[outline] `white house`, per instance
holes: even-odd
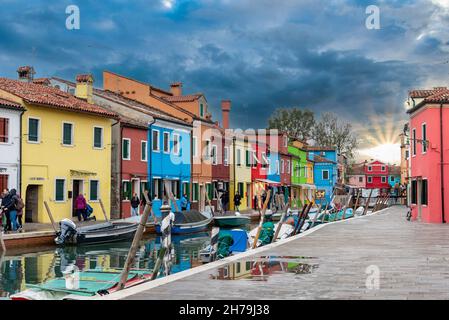
[[[21,126],[21,116],[25,109],[20,104],[4,99],[0,99],[0,188],[1,192],[4,188],[20,190],[20,174]]]

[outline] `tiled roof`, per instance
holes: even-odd
[[[363,175],[365,174],[364,165],[354,165],[350,167],[349,167],[348,171],[348,175]]]
[[[313,161],[316,163],[330,163],[334,164],[337,163],[333,161],[317,155],[314,155]]]
[[[304,150],[309,151],[335,151],[336,149],[336,147],[326,146],[303,146]]]
[[[389,174],[398,175],[402,174],[401,173],[401,168],[398,166],[389,166]]]
[[[85,101],[67,93],[63,92],[56,88],[33,83],[25,82],[4,78],[0,78],[0,88],[21,98],[28,103],[37,104],[75,112],[88,113],[111,118],[117,118],[116,114],[106,110],[94,104],[90,104]]]
[[[197,100],[202,96],[200,95],[184,95],[180,96],[169,96],[163,97],[161,98],[169,102],[192,102]]]
[[[94,80],[92,75],[88,74],[79,74],[81,75],[77,75],[76,80],[78,82],[93,82]]]
[[[21,104],[11,101],[6,99],[0,98],[0,107],[4,107],[12,109],[23,110],[25,110]]]
[[[33,79],[33,81],[32,82],[36,84],[47,85],[51,84],[50,83],[50,79],[48,78],[36,78],[38,79]]]
[[[103,71],[105,72],[119,77],[126,79],[142,84],[147,86],[154,90],[156,90],[160,92],[168,95],[172,95],[172,93],[166,90],[159,88],[147,83],[134,79],[118,74],[107,70]]]
[[[407,111],[408,114],[412,113],[420,108],[427,103],[449,103],[449,89],[445,87],[437,87],[427,90],[413,90],[408,93],[411,98],[420,98],[424,99],[415,106]]]

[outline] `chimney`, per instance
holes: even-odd
[[[182,82],[176,82],[171,84],[171,90],[170,90],[174,97],[175,96],[182,96]]]
[[[31,82],[33,81],[35,72],[33,67],[31,66],[22,66],[17,69],[19,81],[27,82]]]
[[[88,103],[93,104],[93,84],[94,80],[92,75],[90,74],[80,74],[82,75],[77,75],[76,80],[76,86],[75,95],[76,97],[87,101]]]
[[[231,110],[231,100],[222,100],[221,106],[222,108],[222,125],[224,129],[229,129],[229,114]]]

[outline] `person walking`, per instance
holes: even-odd
[[[189,202],[186,194],[182,194],[184,195],[181,198],[181,211],[187,211],[187,207]]]
[[[4,206],[7,213],[7,230],[10,231],[8,230],[16,231],[17,229],[17,217],[18,199],[16,189],[11,189],[11,190],[6,198],[7,200],[6,204]]]
[[[16,204],[17,214],[17,221],[18,231],[21,232],[22,232],[23,228],[23,220],[22,222],[23,214],[24,204],[23,200],[18,193],[17,195],[16,193],[17,200]]]
[[[228,209],[229,198],[229,194],[228,191],[225,190],[221,196],[221,201],[223,210],[225,213]]]
[[[8,200],[7,199],[8,193],[9,195],[9,190],[5,188],[0,196],[0,214],[2,230],[7,231],[7,227],[8,223],[7,222],[9,218],[7,219],[7,216],[9,217],[9,213],[7,214],[7,210],[5,208],[6,205]]]
[[[134,194],[131,200],[131,215],[134,216],[139,216],[139,210],[140,200],[137,194],[138,193],[134,193]]]
[[[81,217],[83,217],[84,222],[85,221],[87,220],[87,216],[86,212],[87,204],[86,200],[82,193],[80,193],[76,199],[75,202],[75,208],[78,219],[78,221],[82,221]]]
[[[237,212],[241,211],[240,210],[239,208],[241,203],[241,197],[238,191],[234,196],[234,205]]]

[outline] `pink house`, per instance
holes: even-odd
[[[449,163],[449,89],[440,87],[429,90],[414,90],[409,93],[409,102],[410,108],[407,112],[410,116],[410,153],[411,175],[410,179],[411,187],[411,201],[412,219],[432,223],[445,223],[449,218],[449,167],[445,164]]]
[[[353,187],[364,188],[366,188],[366,178],[365,174],[364,163],[360,164],[355,164],[349,168],[348,173],[348,184]]]

